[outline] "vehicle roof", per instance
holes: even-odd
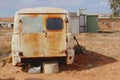
[[[67,13],[69,12],[65,10],[60,8],[56,8],[48,7],[38,7],[34,8],[26,8],[18,11],[17,13]]]

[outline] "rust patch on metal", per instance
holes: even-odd
[[[19,20],[19,32],[22,33],[22,22],[23,21]]]
[[[25,36],[24,39],[26,43],[38,42],[38,34],[26,34],[22,35]]]
[[[64,50],[59,53],[64,54],[66,53],[66,50]]]
[[[46,17],[51,18],[62,18],[63,15],[49,15]]]
[[[40,16],[40,14],[34,13],[22,13],[19,15],[24,16],[36,17]]]
[[[30,17],[36,17],[40,16],[40,14],[29,14]]]
[[[34,51],[33,55],[36,56],[40,56],[40,55],[39,51]]]
[[[60,52],[66,49],[66,45],[65,36],[64,35],[66,34],[62,33],[54,33],[54,35],[51,31],[51,33],[48,33],[48,37],[46,39],[46,44],[47,48],[46,46],[47,53],[46,51],[46,56],[59,56],[62,54]],[[65,55],[64,53],[63,55]]]
[[[43,40],[40,34],[24,34],[22,37],[22,41],[21,44],[22,42],[22,47],[24,48],[22,48],[24,55],[26,55],[28,57],[41,57],[39,56],[45,54],[43,53],[44,51],[43,52],[44,48],[43,47],[44,43],[43,45]]]

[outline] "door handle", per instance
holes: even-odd
[[[42,32],[46,35],[44,36],[47,37],[47,31],[43,30]]]
[[[45,37],[47,37],[47,32],[45,30]]]

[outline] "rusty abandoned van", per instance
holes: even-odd
[[[28,8],[21,10],[17,11],[15,15],[13,32],[12,39],[12,61],[13,65],[17,65],[19,63],[29,62],[31,60],[38,62],[37,61],[55,60],[61,61],[59,60],[66,62],[67,64],[71,64],[73,62],[74,58],[74,51],[73,47],[74,47],[73,41],[73,37],[71,31],[70,22],[70,18],[69,14],[66,10],[59,8],[41,7],[37,7],[39,8]]]

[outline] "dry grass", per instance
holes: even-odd
[[[10,53],[11,51],[11,46],[4,46],[0,47],[0,54]]]
[[[107,56],[113,57],[119,55],[120,55],[119,51],[120,53],[120,32],[116,32],[114,33],[85,33],[78,35],[77,36],[78,40],[79,38],[79,42],[82,46],[86,47],[87,50],[96,52]]]
[[[11,52],[11,45],[12,33],[12,29],[10,28],[0,28],[0,55],[7,54]]]
[[[61,68],[61,72],[56,74],[49,75],[41,74],[30,74],[23,72],[17,67],[13,67],[12,64],[8,64],[4,67],[0,68],[0,73],[3,73],[1,74],[0,75],[0,79],[7,80],[11,79],[18,80],[38,79],[47,80],[57,80],[55,79],[64,80],[101,80],[119,80],[120,78],[120,32],[116,32],[114,33],[83,33],[76,35],[77,38],[80,45],[85,47],[87,49],[87,53],[89,54],[83,55],[78,55],[81,53],[79,53],[76,55],[75,56],[74,64],[68,65],[64,65],[60,66]],[[11,36],[12,30],[7,30],[9,29],[1,30],[0,28],[0,35],[1,33],[0,40],[0,48],[1,54],[6,53],[7,53],[10,51],[11,41]]]
[[[0,28],[0,36],[6,36],[9,35],[7,36],[11,35],[12,31],[12,28]]]

